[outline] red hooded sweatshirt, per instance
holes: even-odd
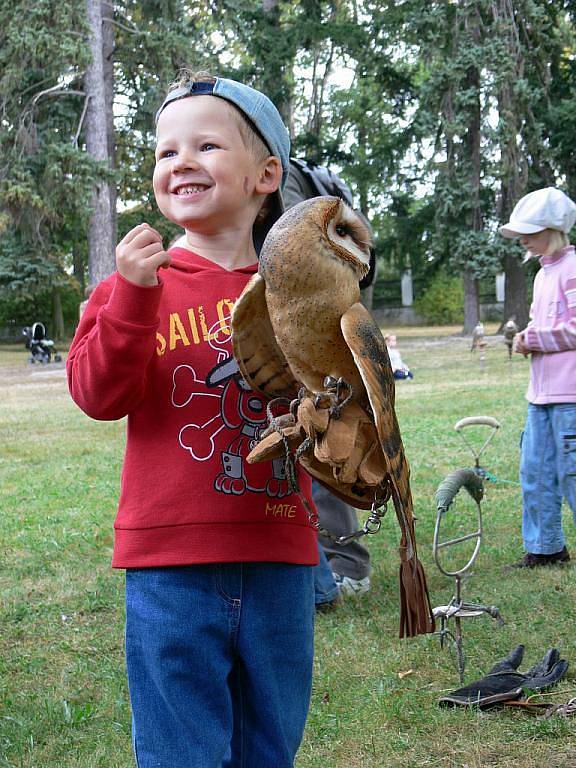
[[[270,561],[314,565],[318,560],[315,530],[309,524],[309,514],[298,496],[289,492],[282,459],[250,466],[245,460],[266,424],[266,399],[246,388],[232,355],[230,325],[231,308],[258,265],[230,271],[183,248],[171,249],[172,266],[160,272],[160,285],[146,288],[130,283],[116,273],[102,282],[93,293],[76,332],[67,361],[69,389],[74,400],[92,419],[113,420],[127,416],[127,440],[115,534],[113,566],[121,568],[165,566],[215,562]],[[299,468],[300,489],[311,504],[310,478]]]

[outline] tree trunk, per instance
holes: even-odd
[[[113,171],[116,167],[116,140],[114,124],[114,54],[115,50],[114,27],[111,21],[103,21],[103,70],[104,74],[106,126],[108,155],[109,166]],[[117,240],[117,214],[116,210],[117,196],[116,182],[112,180],[108,184],[109,189],[111,212],[112,240],[114,251]],[[108,0],[103,0],[102,7],[103,16],[107,19],[112,19],[114,14],[113,3]]]
[[[109,122],[107,96],[107,88],[105,80],[102,0],[87,0],[87,17],[90,33],[89,43],[92,59],[86,71],[84,79],[85,92],[89,100],[86,121],[86,144],[88,153],[106,168],[111,168],[109,148]],[[97,183],[93,195],[88,233],[88,261],[89,283],[96,284],[113,272],[115,267],[115,245],[114,230],[115,210],[110,183],[102,181]]]
[[[525,268],[516,255],[508,252],[502,260],[503,268],[505,274],[503,324],[512,317],[521,330],[528,324],[528,304]],[[514,158],[518,156],[515,135],[502,147],[503,166],[505,173],[502,179],[499,206],[499,216],[502,223],[507,222],[515,203],[523,196],[525,189],[524,177],[519,175],[517,171],[518,165],[513,162]],[[512,142],[515,148],[510,147]]]
[[[525,268],[514,254],[508,254],[503,258],[503,263],[505,274],[505,293],[503,323],[505,323],[510,318],[514,319],[520,330],[524,329],[528,323],[529,317],[529,312],[527,294]]]
[[[483,228],[483,221],[480,197],[481,171],[481,115],[480,92],[481,85],[479,68],[475,65],[471,65],[467,70],[464,82],[465,91],[475,94],[468,110],[468,124],[464,139],[465,156],[464,161],[468,169],[468,186],[470,198],[469,202],[468,225],[473,232],[481,232]],[[471,269],[466,269],[463,276],[464,286],[464,325],[463,332],[467,334],[472,333],[480,318],[479,311],[479,283]],[[481,21],[478,9],[472,4],[470,14],[466,18],[466,24],[471,37],[479,45],[481,41]]]
[[[463,334],[471,334],[479,321],[480,316],[479,311],[479,290],[478,281],[474,274],[471,270],[466,270],[463,275],[464,295],[464,323]]]
[[[85,266],[80,247],[79,247],[78,243],[74,243],[72,248],[73,270],[73,275],[78,282],[82,296],[84,295],[85,287],[85,276],[84,272]]]

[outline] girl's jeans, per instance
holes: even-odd
[[[138,768],[291,768],[303,734],[311,692],[313,652],[314,591],[312,567],[274,563],[231,563],[128,570],[126,574],[126,655],[133,720],[134,749]]]
[[[562,500],[564,496],[573,511],[576,521],[576,404],[559,404],[539,405],[529,404],[526,425],[522,442],[520,473],[523,502],[523,516],[522,529],[525,551],[534,554],[553,554],[561,551],[565,545],[562,523]]]

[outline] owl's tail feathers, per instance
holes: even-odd
[[[403,638],[435,632],[435,624],[424,569],[417,555],[411,495],[409,490],[407,496],[399,496],[397,489],[392,487],[392,495],[397,517],[402,533],[399,551],[400,555],[400,608],[401,616],[399,637]]]
[[[435,624],[423,566],[415,554],[409,560],[402,556],[404,548],[401,548],[400,583],[400,638],[411,637],[421,634],[431,633],[435,631]]]

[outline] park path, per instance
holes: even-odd
[[[56,363],[52,363],[45,365],[32,365],[24,358],[17,361],[5,363],[0,366],[0,389],[7,387],[40,387],[47,382],[54,382],[60,380],[65,380],[66,376],[65,366],[64,362]]]

